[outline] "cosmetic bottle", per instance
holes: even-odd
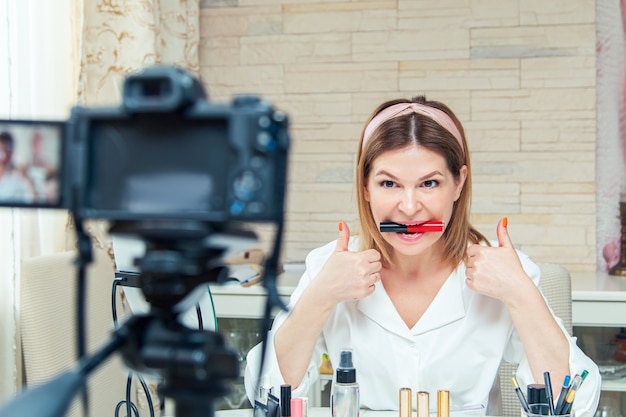
[[[333,417],[359,417],[360,400],[359,397],[359,386],[356,380],[356,370],[353,365],[352,356],[352,350],[348,349],[343,349],[340,358],[340,363],[336,370],[335,380],[332,387],[332,393],[331,408]]]

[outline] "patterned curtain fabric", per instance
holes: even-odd
[[[199,43],[199,0],[81,0],[82,4],[82,35],[79,46],[81,59],[78,92],[78,103],[86,106],[117,105],[121,103],[123,80],[129,74],[150,65],[161,64],[176,65],[196,73],[199,69],[198,47]],[[106,234],[107,225],[103,222],[91,221],[86,226],[87,232],[93,237],[97,247],[105,249],[112,255],[111,243]]]
[[[83,105],[102,104],[118,104],[121,100],[121,85],[126,75],[147,65],[160,64],[173,64],[194,72],[199,70],[198,48],[199,40],[199,0],[92,0],[83,2],[83,21],[79,91],[79,100]]]
[[[121,105],[123,79],[129,74],[150,65],[159,64],[175,65],[196,73],[199,69],[198,47],[199,43],[199,0],[75,0],[82,2],[82,23],[81,38],[78,45],[80,52],[80,65],[78,85],[78,102],[83,106]],[[113,259],[113,250],[111,241],[107,234],[107,225],[104,221],[91,220],[86,226],[87,232],[92,236],[96,249],[105,250]],[[148,407],[145,395],[141,388],[136,388],[139,409],[142,415],[147,413]],[[155,384],[148,384],[158,414],[158,403]],[[141,386],[135,382],[134,387]]]

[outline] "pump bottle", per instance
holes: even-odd
[[[356,370],[353,365],[351,349],[343,349],[340,358],[340,363],[336,370],[336,377],[332,387],[332,398],[331,405],[333,417],[359,417],[360,400],[359,397],[359,385],[356,381]]]

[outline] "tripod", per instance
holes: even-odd
[[[88,375],[114,353],[119,352],[126,365],[137,372],[156,375],[162,382],[159,389],[163,396],[174,400],[176,417],[212,417],[214,413],[214,400],[228,393],[225,381],[239,376],[239,364],[237,354],[226,347],[223,336],[215,332],[191,329],[180,323],[177,317],[195,303],[195,295],[204,292],[209,282],[222,282],[228,275],[228,270],[220,260],[225,250],[235,246],[249,244],[253,233],[240,230],[215,230],[203,222],[173,223],[134,222],[130,224],[121,224],[111,228],[111,232],[139,234],[147,241],[146,255],[136,260],[140,270],[139,285],[151,307],[149,314],[131,316],[116,329],[109,340],[92,356],[83,356],[77,369],[65,372],[44,385],[26,391],[0,409],[0,417],[30,416],[63,417],[72,400],[87,379]],[[268,310],[274,305],[268,295]]]

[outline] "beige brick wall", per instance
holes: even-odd
[[[493,239],[498,218],[508,216],[513,242],[537,261],[559,262],[572,270],[595,270],[595,146],[596,128],[595,73],[595,2],[590,0],[360,0],[356,1],[254,0],[201,0],[201,76],[214,101],[228,101],[237,93],[259,93],[290,114],[292,145],[290,160],[284,261],[302,261],[309,250],[336,237],[338,220],[342,219],[357,229],[353,184],[355,150],[365,118],[384,99],[422,94],[449,104],[464,123],[473,160],[475,188],[472,219],[475,225]]]

